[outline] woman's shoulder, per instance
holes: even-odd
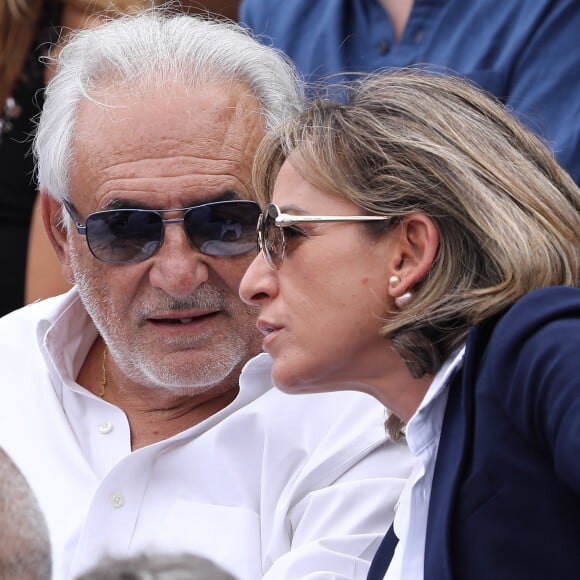
[[[484,382],[502,385],[503,390],[512,379],[516,383],[526,382],[536,376],[543,375],[546,369],[556,367],[565,372],[576,372],[580,375],[580,288],[559,286],[535,290],[522,297],[502,314],[472,330],[468,339],[466,363],[469,368],[478,369],[480,377],[486,377]]]
[[[527,294],[514,303],[497,322],[496,330],[509,336],[517,336],[522,334],[529,335],[541,329],[555,324],[559,321],[571,319],[580,325],[580,288],[564,286],[555,286],[535,290]]]
[[[526,396],[540,393],[544,389],[560,389],[571,381],[580,381],[580,294],[580,289],[571,287],[551,287],[533,291],[520,299],[500,317],[488,331],[484,346],[473,339],[469,365],[479,369],[479,376],[490,390],[501,392],[501,399],[508,398],[510,391],[519,398],[525,390],[530,389]],[[476,331],[474,338],[479,338]]]
[[[471,329],[468,339],[468,350],[476,353],[479,358],[483,352],[491,350],[503,350],[511,348],[537,334],[550,334],[556,331],[556,327],[561,323],[580,326],[580,288],[564,286],[554,286],[534,290],[523,296],[507,309]]]

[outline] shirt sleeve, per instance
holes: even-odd
[[[276,560],[263,576],[264,580],[365,580],[371,560],[393,518],[395,506],[412,466],[413,459],[405,444],[388,441],[364,456],[355,464],[342,473],[329,485],[316,487],[309,492],[289,510],[286,521],[290,529],[291,544],[288,551]]]

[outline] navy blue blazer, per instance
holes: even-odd
[[[535,291],[522,298],[503,315],[490,320],[469,332],[463,370],[451,384],[437,457],[428,515],[425,552],[425,580],[563,580],[580,578],[580,288],[554,287]],[[373,561],[368,580],[383,580],[397,540],[390,529]]]

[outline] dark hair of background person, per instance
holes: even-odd
[[[33,492],[21,472],[5,452],[0,447],[0,580],[48,580],[51,575],[51,557],[49,535],[46,523]]]

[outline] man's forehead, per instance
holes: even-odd
[[[213,136],[227,138],[231,133],[230,126],[234,127],[239,136],[246,133],[250,134],[263,129],[263,116],[259,102],[247,87],[239,83],[233,83],[226,86],[219,84],[209,84],[202,87],[190,87],[178,82],[150,84],[133,91],[122,84],[118,86],[110,86],[97,92],[81,102],[75,134],[81,138],[86,133],[93,135],[95,130],[102,129],[108,131],[122,128],[137,137],[140,133],[148,135],[157,133],[161,138],[167,137],[174,133],[181,133],[188,128],[203,127],[203,134],[190,134],[189,138],[193,140],[199,138],[204,140]]]
[[[138,202],[161,207],[181,207],[194,201],[220,195],[225,191],[235,190],[241,198],[253,198],[251,171],[255,151],[264,133],[258,102],[242,85],[231,85],[227,87],[208,86],[206,90],[192,90],[177,83],[130,94],[123,88],[112,88],[104,103],[84,102],[81,108],[72,148],[71,195],[80,204],[79,195],[88,200],[84,210],[93,210],[119,199]]]

